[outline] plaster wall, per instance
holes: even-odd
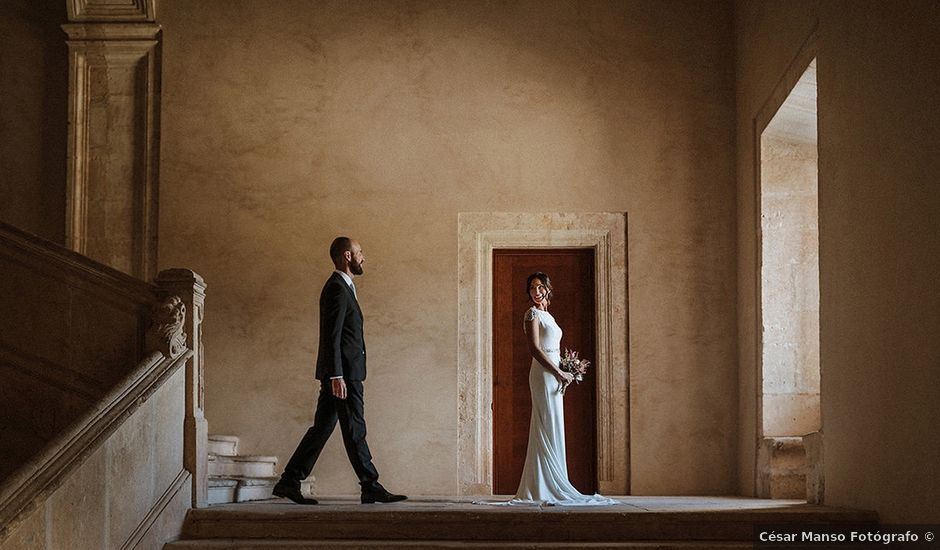
[[[255,2],[163,0],[160,4],[164,59],[162,116],[160,266],[185,265],[204,275],[208,285],[204,335],[206,362],[206,412],[211,432],[238,434],[243,452],[279,455],[283,465],[312,418],[317,390],[313,377],[317,343],[317,296],[331,269],[327,246],[339,233],[358,238],[365,249],[365,275],[357,280],[369,354],[369,375],[365,386],[369,444],[387,487],[412,494],[454,494],[457,490],[457,228],[458,212],[628,212],[628,228],[629,360],[632,491],[637,494],[730,494],[736,489],[736,402],[733,132],[733,48],[730,6],[696,2],[569,3],[565,2]],[[320,494],[354,493],[358,488],[336,433],[314,470]],[[578,292],[556,280],[558,292]]]
[[[738,122],[739,340],[741,409],[740,480],[744,493],[752,488],[755,426],[756,334],[755,303],[754,118],[816,24],[819,134],[820,372],[825,464],[826,504],[875,509],[883,522],[936,522],[938,517],[940,442],[936,420],[940,414],[937,381],[940,377],[940,343],[935,334],[940,322],[940,297],[936,290],[936,274],[940,268],[940,226],[935,219],[940,207],[940,189],[937,185],[940,114],[935,108],[940,87],[940,46],[933,37],[940,22],[940,4],[914,1],[886,3],[826,2],[738,3],[736,17]]]
[[[68,64],[65,35],[58,26],[66,21],[65,2],[54,0],[8,0],[0,8],[0,92],[0,220],[60,244],[65,241],[65,179],[66,175]]]
[[[824,3],[819,17],[827,32],[820,36],[820,60],[828,59],[830,79],[821,86],[820,113],[820,134],[827,137],[820,143],[820,316],[826,498],[829,504],[877,508],[884,521],[940,522],[940,426],[935,420],[940,417],[940,294],[936,286],[940,268],[940,188],[937,177],[940,172],[940,112],[934,107],[940,103],[940,49],[935,30],[940,27],[940,3],[904,2],[894,4],[872,3],[867,10],[845,9],[850,3]]]

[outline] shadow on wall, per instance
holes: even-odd
[[[0,196],[13,198],[0,202],[0,219],[57,243],[65,243],[65,193],[67,158],[68,84],[68,52],[65,35],[60,26],[67,22],[66,3],[60,0],[5,0],[0,23],[0,74],[5,75],[0,81],[0,127],[4,128],[0,146]]]

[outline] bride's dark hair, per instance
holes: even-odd
[[[550,279],[546,273],[538,271],[528,276],[526,284],[526,294],[531,303],[532,300],[531,295],[529,291],[533,280],[538,279],[546,288],[548,292],[546,298],[546,305],[550,305],[553,294],[553,288]]]

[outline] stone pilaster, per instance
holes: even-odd
[[[194,507],[206,506],[208,490],[208,439],[207,422],[204,415],[204,362],[201,327],[203,317],[206,285],[201,276],[187,269],[168,269],[160,272],[155,282],[161,290],[162,298],[170,296],[178,296],[184,305],[187,312],[183,331],[187,345],[194,353],[186,364],[186,412],[184,434],[184,467],[193,475],[193,488],[192,503]]]
[[[66,235],[68,245],[76,251],[141,279],[150,280],[156,272],[158,155],[160,79],[160,26],[154,22],[154,0],[68,0],[70,23],[62,26],[68,36],[70,73]]]

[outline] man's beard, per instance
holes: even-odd
[[[358,276],[363,274],[363,270],[362,265],[361,263],[353,263],[351,264],[350,265],[350,269],[353,274]]]

